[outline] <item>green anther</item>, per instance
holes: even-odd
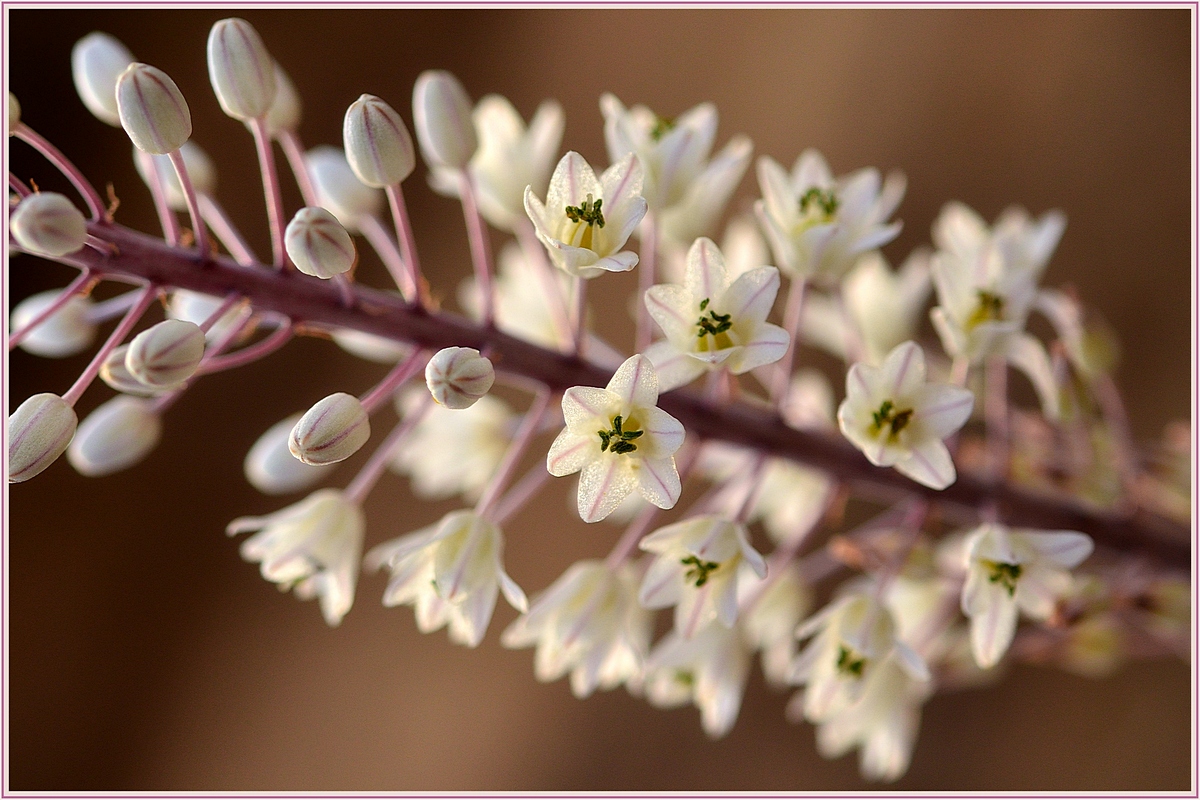
[[[638,448],[632,441],[642,436],[645,432],[641,430],[624,430],[622,416],[618,415],[613,418],[611,431],[596,431],[601,439],[601,453],[610,450],[616,454],[625,454],[633,452]]]
[[[1005,301],[1004,297],[985,290],[977,290],[978,303],[967,322],[967,327],[972,328],[981,323],[988,321],[999,321],[1003,320]]]
[[[699,329],[697,338],[702,338],[707,335],[715,336],[729,330],[732,326],[731,314],[718,314],[713,310],[709,310],[707,318],[702,314],[696,323]],[[707,307],[709,300],[705,299],[699,306],[702,313]]]
[[[603,199],[593,200],[590,192],[579,207],[566,206],[565,211],[566,216],[573,222],[583,222],[590,226],[595,225],[603,229],[605,220],[601,210]]]
[[[651,139],[656,142],[660,140],[675,127],[675,122],[673,118],[670,118],[658,116],[650,132]]]
[[[815,205],[820,208],[825,217],[830,218],[836,213],[839,203],[832,190],[827,191],[813,186],[800,197],[800,213],[807,213],[810,207]]]
[[[866,658],[858,655],[851,649],[844,646],[839,646],[836,665],[839,673],[851,675],[857,678],[861,677],[866,665]]]
[[[702,561],[695,555],[680,560],[682,565],[691,566],[685,573],[685,578],[689,581],[694,581],[694,585],[698,588],[702,587],[707,581],[710,573],[719,568],[720,564],[716,562]]]
[[[674,671],[673,677],[676,682],[684,686],[689,687],[694,684],[694,674],[688,670],[678,669]]]
[[[1016,584],[1022,572],[1022,566],[1018,564],[985,561],[984,564],[989,570],[988,582],[1000,584],[1011,597],[1015,594]]]
[[[702,312],[707,309],[708,304],[709,306],[710,299],[706,297],[699,305],[699,310]]]
[[[890,427],[890,438],[894,439],[909,423],[914,412],[914,409],[897,410],[891,400],[884,400],[878,412],[872,412],[874,432],[879,432],[885,425]]]

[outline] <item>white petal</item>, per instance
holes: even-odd
[[[1059,566],[1068,569],[1076,567],[1090,555],[1094,547],[1092,539],[1083,533],[1071,531],[1054,531],[1050,532],[1030,532],[1022,534],[1024,541],[1038,553],[1039,557]]]
[[[563,429],[553,443],[547,454],[547,470],[553,476],[562,477],[579,471],[594,459],[598,451],[598,445],[590,436],[586,437],[575,434],[568,429]]]
[[[528,602],[524,591],[507,574],[503,569],[498,569],[497,574],[500,588],[509,604],[521,613],[526,613],[528,610]]]
[[[997,583],[991,583],[984,580],[978,585],[979,611],[971,617],[971,637],[972,651],[977,664],[985,669],[995,665],[1007,650],[1015,633],[1018,611],[1015,601],[1008,595],[1007,590]]]
[[[566,389],[562,401],[564,420],[568,427],[580,434],[591,433],[592,426],[607,421],[610,416],[619,413],[618,399],[609,391],[593,387],[577,387]]]
[[[681,483],[673,456],[660,459],[642,459],[639,480],[639,489],[642,496],[648,501],[660,508],[667,509],[673,508],[681,495]]]
[[[708,370],[705,363],[696,359],[690,354],[679,350],[668,340],[663,340],[653,344],[645,350],[644,355],[651,359],[658,375],[660,391],[667,392],[686,385]]]
[[[940,439],[945,439],[960,429],[970,417],[974,407],[974,394],[968,390],[959,387],[943,384],[928,384],[920,389],[915,398],[913,421],[920,421],[925,430]]]
[[[613,455],[605,454],[600,458],[590,462],[582,470],[579,483],[577,503],[580,515],[584,522],[597,522],[608,516],[637,485],[638,477],[629,460],[628,455]]]
[[[948,450],[941,440],[933,439],[921,443],[912,449],[908,458],[895,462],[896,470],[917,482],[934,489],[941,490],[951,485],[956,480],[956,471]]]
[[[913,396],[925,382],[926,369],[923,351],[915,342],[908,341],[899,345],[888,354],[880,368],[879,380],[887,397],[899,402]]]
[[[564,155],[558,164],[551,178],[547,194],[546,209],[548,217],[554,219],[563,214],[563,209],[569,205],[578,205],[590,192],[595,198],[603,197],[600,186],[592,169],[581,155],[572,151]]]
[[[643,355],[634,355],[625,361],[616,371],[606,387],[607,391],[617,395],[624,405],[632,407],[650,407],[656,405],[658,396],[658,380],[652,362]]]
[[[698,303],[694,294],[683,286],[671,284],[660,284],[648,288],[643,297],[648,312],[667,337],[682,344],[696,337],[696,325],[699,314]]]
[[[704,299],[716,300],[724,294],[728,284],[724,257],[714,242],[707,238],[702,237],[695,240],[687,252],[684,285],[690,295],[689,300],[697,304]]]
[[[790,342],[790,336],[784,328],[768,323],[762,323],[756,332],[754,339],[732,353],[727,365],[733,374],[742,374],[758,367],[776,362],[783,358]]]
[[[1044,415],[1053,421],[1059,418],[1059,391],[1053,375],[1053,369],[1045,349],[1037,339],[1025,332],[1007,337],[1004,356],[1010,363],[1028,376],[1039,396]]]
[[[720,304],[725,313],[730,313],[739,324],[745,321],[759,323],[765,320],[773,307],[780,284],[779,271],[774,267],[766,266],[749,270],[737,278],[725,293]]]
[[[644,459],[660,459],[673,455],[682,446],[685,436],[685,430],[682,424],[666,412],[656,407],[639,409],[639,421],[645,433],[643,440],[638,440],[638,448]]]

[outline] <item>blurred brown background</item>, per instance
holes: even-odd
[[[784,697],[765,688],[756,669],[735,731],[719,743],[703,737],[695,710],[657,711],[621,690],[576,702],[564,682],[537,684],[530,651],[504,651],[496,637],[515,614],[501,602],[484,645],[473,652],[416,632],[410,609],[381,608],[382,577],[363,576],[356,606],[338,630],[327,630],[316,608],[274,591],[221,533],[229,519],[290,503],[259,496],[242,480],[241,457],[265,427],[334,390],[360,392],[382,374],[322,341],[306,340],[249,369],[201,380],[168,416],[164,444],[140,467],[109,478],[84,480],[64,462],[9,492],[9,777],[12,790],[863,790],[854,757],[826,763],[814,751],[812,729],[783,721]],[[1153,439],[1168,420],[1189,415],[1190,183],[1190,14],[1187,10],[756,11],[246,11],[305,99],[305,144],[339,143],[343,109],[363,91],[381,95],[411,121],[411,84],[423,68],[450,68],[474,97],[500,91],[528,116],[544,97],[558,97],[568,114],[564,147],[606,164],[597,99],[606,90],[670,116],[709,99],[721,112],[718,147],[737,131],[751,135],[757,150],[789,165],[806,146],[819,147],[839,174],[866,165],[906,171],[905,230],[885,251],[894,263],[929,238],[929,227],[944,201],[962,199],[990,219],[1011,203],[1066,210],[1069,229],[1045,277],[1048,285],[1074,284],[1118,331],[1126,353],[1118,375],[1139,439]],[[1133,664],[1108,680],[1087,680],[1047,669],[1021,668],[993,689],[938,697],[928,704],[910,773],[891,788],[913,790],[1183,790],[1189,786],[1191,735],[1188,667],[1178,662]],[[196,139],[220,165],[220,196],[261,254],[270,252],[251,141],[241,125],[221,115],[206,78],[205,39],[220,11],[77,11],[19,9],[8,12],[9,77],[28,123],[60,146],[100,186],[111,180],[122,200],[120,222],[155,231],[149,199],[131,167],[128,138],[91,117],[73,92],[68,59],[72,43],[91,30],[107,30],[176,80],[192,108]],[[619,529],[567,520],[564,484],[508,525],[508,571],[530,594],[544,588],[574,560],[607,552]],[[406,187],[424,265],[433,285],[447,295],[469,268],[459,209],[425,188],[423,165]],[[369,545],[430,522],[455,505],[415,504],[400,480],[388,479],[369,501]],[[17,351],[10,359],[10,408],[36,391],[65,391],[88,357],[50,363]],[[10,267],[10,298],[65,284],[71,271],[21,256]],[[13,169],[48,189],[62,184],[22,143],[11,144]],[[81,417],[111,394],[98,383],[80,403]],[[733,206],[745,209],[758,192],[749,174]],[[344,484],[361,458],[335,476]]]

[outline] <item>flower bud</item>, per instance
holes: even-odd
[[[344,118],[343,131],[344,147],[349,164],[361,182],[369,186],[380,188],[398,184],[411,174],[415,166],[415,156],[411,138],[398,113],[388,104],[376,96],[364,94],[348,108]]]
[[[82,38],[73,46],[71,57],[72,75],[77,92],[84,104],[92,114],[105,123],[119,128],[121,123],[116,96],[117,79],[135,59],[128,49],[117,39],[106,33],[94,32]]]
[[[268,134],[274,138],[284,131],[293,131],[298,128],[301,120],[302,108],[300,97],[288,75],[278,64],[274,62],[274,76],[276,87],[275,96],[265,119]]]
[[[293,456],[306,464],[317,465],[332,464],[350,457],[370,438],[370,426],[368,416],[365,409],[357,398],[346,393],[336,393],[321,400],[305,413],[291,430],[288,445]]]
[[[182,289],[177,289],[171,293],[166,312],[169,318],[187,321],[199,325],[205,322],[217,311],[224,301],[222,298]],[[240,323],[242,311],[240,307],[236,305],[221,316],[206,332],[206,341],[211,342],[223,340],[230,333],[233,326]]]
[[[135,148],[134,153],[135,166],[139,175],[148,186],[152,186],[154,179],[153,169],[156,163],[167,205],[175,211],[187,211],[187,201],[176,171],[167,155],[152,155]],[[180,149],[180,153],[184,160],[189,179],[198,195],[211,195],[215,193],[217,179],[215,166],[210,157],[195,143],[188,141]]]
[[[161,436],[161,420],[150,401],[132,397],[118,396],[96,408],[81,424],[67,451],[67,459],[77,471],[85,476],[94,477],[115,473],[138,463],[154,449]]]
[[[307,207],[299,210],[286,227],[284,240],[287,253],[297,268],[303,273],[323,279],[328,279],[351,270],[356,258],[356,250],[349,234],[331,213],[320,207]]]
[[[384,337],[347,328],[339,328],[331,331],[330,335],[335,344],[345,351],[359,358],[385,364],[394,364],[412,353],[412,347]]]
[[[96,326],[87,318],[93,303],[88,297],[76,294],[25,336],[19,346],[26,351],[35,355],[51,358],[67,357],[81,352],[90,346],[94,339]],[[57,300],[63,290],[51,290],[30,296],[17,305],[12,314],[12,331],[22,330],[44,310]]]
[[[426,382],[435,402],[451,409],[463,409],[471,407],[490,390],[495,378],[493,367],[490,361],[473,348],[459,347],[449,347],[441,350],[433,356],[427,364],[425,372]]]
[[[161,388],[174,386],[190,378],[197,368],[205,350],[205,336],[200,327],[194,323],[168,319],[138,334],[130,344],[125,363],[130,373],[140,381],[152,387]]]
[[[235,119],[246,120],[262,117],[270,110],[276,91],[274,63],[257,32],[248,22],[239,18],[227,18],[219,21],[212,26],[207,43],[208,70],[212,87],[224,112]]]
[[[32,396],[19,406],[9,418],[8,424],[9,440],[8,460],[9,466],[9,483],[23,482],[42,472],[62,454],[74,436],[77,424],[77,417],[73,408],[59,396],[49,393],[43,393]]]
[[[12,92],[8,92],[8,116],[7,121],[8,135],[12,136],[20,123],[20,105],[16,97]]]
[[[122,393],[140,396],[156,396],[177,387],[173,386],[159,387],[151,386],[144,383],[131,373],[126,366],[126,358],[130,345],[121,345],[110,352],[101,366],[99,373],[100,378],[113,389]]]
[[[464,169],[477,149],[477,140],[472,115],[471,101],[461,84],[449,71],[431,70],[421,74],[415,83],[413,102],[414,120],[418,141],[425,161],[432,168]]]
[[[312,465],[303,463],[292,456],[289,447],[290,433],[302,416],[297,412],[269,428],[253,445],[244,460],[244,472],[248,481],[261,492],[272,495],[286,494],[310,487],[328,472],[332,465]]]
[[[355,175],[349,165],[343,152],[331,146],[319,146],[306,153],[305,161],[318,197],[319,204],[331,212],[346,229],[353,232],[358,230],[359,217],[378,214],[384,199],[380,190],[365,186]]]
[[[80,250],[87,240],[86,218],[66,196],[52,192],[41,192],[24,197],[10,217],[10,232],[23,249],[40,255],[61,256]]]
[[[116,89],[118,110],[122,126],[137,148],[149,153],[163,155],[177,151],[191,136],[192,126],[189,108],[175,82],[165,73],[154,67],[136,62],[129,65],[118,79]]]

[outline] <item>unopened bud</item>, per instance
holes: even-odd
[[[204,353],[205,337],[200,327],[194,323],[168,319],[138,334],[133,340],[126,355],[126,367],[137,379],[150,386],[161,388],[174,386],[188,379],[195,371]]]
[[[321,400],[302,416],[290,432],[288,447],[293,456],[306,464],[319,465],[336,463],[350,457],[369,439],[370,433],[369,419],[365,409],[357,398],[347,393],[336,393]]]
[[[357,231],[359,218],[378,214],[383,201],[383,194],[379,190],[364,185],[355,175],[342,151],[330,146],[319,146],[309,151],[304,158],[321,206],[332,212],[348,231]]]
[[[415,166],[415,155],[411,138],[398,113],[387,103],[374,95],[364,94],[348,108],[344,118],[343,131],[344,147],[348,162],[361,182],[369,186],[380,188],[398,184],[411,174]]]
[[[319,207],[306,207],[298,211],[286,228],[284,241],[287,253],[299,271],[326,280],[350,270],[356,260],[356,250],[348,232],[329,211]]]
[[[28,196],[21,200],[10,218],[10,232],[22,248],[33,253],[51,256],[62,256],[80,250],[87,241],[86,218],[66,196],[52,192],[40,192]]]
[[[227,18],[214,23],[207,41],[208,70],[212,87],[224,112],[235,119],[246,120],[262,117],[270,110],[276,91],[274,63],[257,32],[251,24],[240,18]]]
[[[87,317],[93,304],[88,297],[78,294],[73,296],[23,338],[19,346],[26,351],[35,355],[51,358],[67,357],[81,352],[90,346],[94,339],[96,327]],[[21,330],[60,297],[62,290],[51,290],[30,296],[17,305],[12,314],[12,331]]]
[[[244,472],[248,481],[261,492],[272,495],[286,494],[310,487],[322,478],[329,470],[332,465],[310,465],[297,460],[290,452],[289,441],[292,430],[301,417],[298,412],[272,426],[257,440],[248,453],[244,462]]]
[[[276,89],[274,99],[265,119],[268,134],[274,138],[284,131],[294,131],[299,127],[302,113],[302,105],[297,90],[287,74],[276,62],[274,66],[274,74]]]
[[[121,125],[138,149],[154,154],[165,155],[178,150],[191,136],[192,126],[189,108],[176,84],[166,73],[152,66],[135,62],[127,67],[117,80],[117,103]]]
[[[412,353],[412,348],[405,344],[380,336],[346,328],[331,330],[331,337],[336,345],[345,351],[357,357],[370,361],[387,364],[394,364]]]
[[[72,75],[76,89],[83,103],[94,116],[111,126],[120,127],[121,123],[116,96],[117,79],[135,59],[128,49],[117,39],[106,33],[93,32],[79,40],[73,47],[71,57]]]
[[[8,112],[7,123],[8,135],[12,136],[20,123],[20,116],[21,112],[20,105],[16,97],[12,92],[8,92]]]
[[[176,388],[172,386],[162,387],[151,386],[143,382],[130,372],[126,364],[126,358],[130,345],[121,345],[110,352],[102,364],[99,373],[100,378],[109,386],[115,390],[127,394],[142,396],[154,396]]]
[[[187,321],[200,325],[209,319],[220,307],[225,302],[222,298],[182,289],[177,289],[171,293],[167,308],[167,314],[169,318]],[[213,342],[224,340],[231,331],[232,327],[240,323],[242,311],[240,306],[236,305],[222,315],[206,332],[206,341]]]
[[[99,406],[80,424],[77,432],[67,451],[67,459],[77,471],[86,476],[94,477],[111,474],[135,465],[148,455],[158,443],[161,435],[161,420],[150,401],[132,397],[118,396]]]
[[[478,148],[470,98],[456,77],[447,71],[431,70],[421,74],[415,83],[413,100],[414,122],[418,140],[424,159],[431,168],[464,169]]]
[[[9,418],[8,424],[9,442],[8,458],[9,468],[8,483],[23,482],[42,472],[64,452],[75,433],[77,422],[75,411],[64,399],[49,392],[32,396],[19,406]]]
[[[435,402],[450,409],[465,409],[473,405],[490,390],[495,378],[494,370],[490,361],[473,348],[453,347],[443,349],[434,355],[427,364],[425,372],[426,382]]]
[[[154,178],[153,170],[157,164],[157,170],[168,206],[175,211],[184,211],[188,209],[186,197],[169,156],[163,155],[153,155],[134,148],[134,159],[137,172],[148,186],[152,185]],[[215,165],[207,154],[195,143],[188,141],[180,149],[180,154],[183,158],[189,179],[198,195],[211,195],[215,194],[217,177]]]

